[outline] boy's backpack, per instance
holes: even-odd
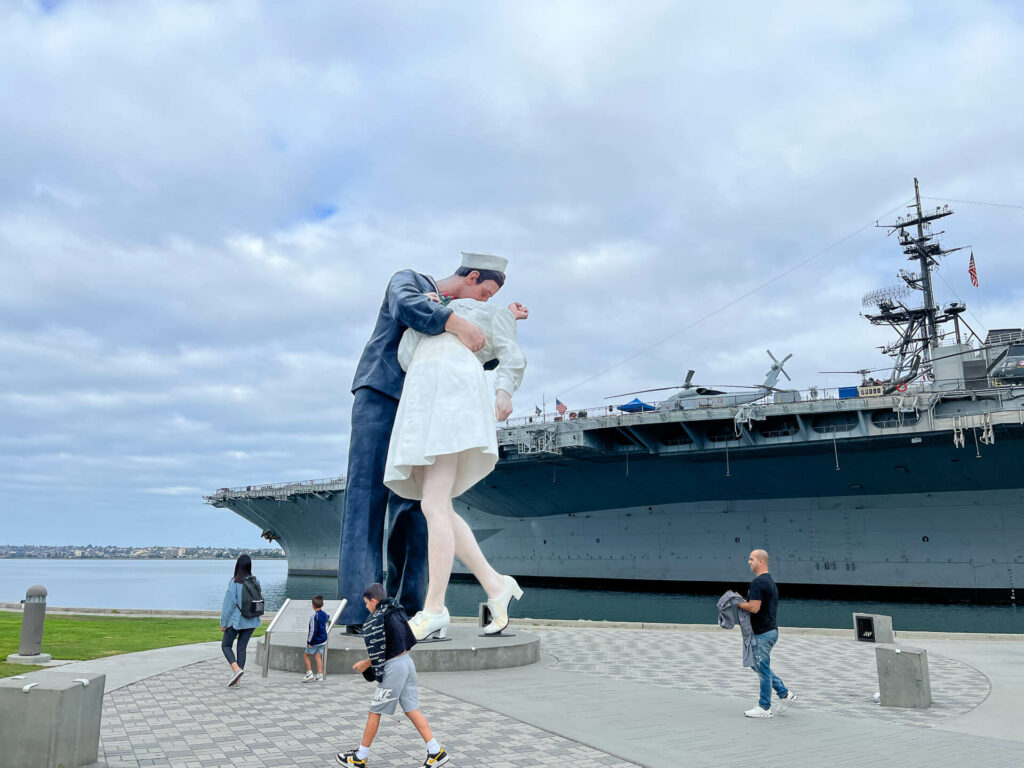
[[[240,611],[242,616],[246,618],[253,618],[258,617],[264,614],[264,600],[260,584],[256,577],[250,575],[245,577],[242,583],[242,593]]]

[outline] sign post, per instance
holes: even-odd
[[[326,680],[328,672],[327,659],[329,648],[331,632],[337,621],[341,613],[347,605],[347,599],[342,599],[331,617],[327,627],[327,638],[324,650],[323,667],[324,680]]]
[[[264,651],[262,661],[261,677],[265,679],[268,675],[270,653],[271,641],[271,636],[275,626],[291,602],[289,597],[285,601],[276,613],[264,636]]]

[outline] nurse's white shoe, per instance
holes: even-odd
[[[484,628],[484,635],[496,634],[504,630],[509,624],[508,608],[512,599],[520,600],[523,595],[523,591],[519,586],[515,579],[507,575],[503,577],[504,581],[503,591],[498,597],[486,600],[492,621]]]
[[[414,636],[417,640],[436,639],[445,639],[450,623],[450,615],[446,606],[440,614],[431,614],[424,611],[418,612],[408,621]]]

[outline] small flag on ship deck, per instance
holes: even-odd
[[[567,406],[558,399],[556,397],[556,410],[559,415],[564,415],[567,410]]]
[[[968,270],[971,282],[974,287],[979,287],[979,282],[973,253],[973,249],[970,257],[969,268]]]
[[[542,415],[542,411],[540,407],[535,404],[535,415],[539,416]]]

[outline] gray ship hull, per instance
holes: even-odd
[[[208,499],[213,506],[229,509],[258,527],[269,541],[277,542],[287,556],[289,575],[329,576],[337,574],[342,511],[344,502],[344,482],[339,479],[257,486],[231,490],[222,489]]]
[[[587,451],[526,461],[502,460],[492,475],[455,502],[476,533],[484,553],[499,571],[541,582],[637,583],[647,588],[684,589],[736,582],[751,548],[766,548],[773,556],[772,570],[779,581],[821,594],[852,589],[939,590],[961,595],[1008,601],[1024,576],[1024,426],[1004,423],[995,430],[995,444],[955,447],[948,432],[906,430],[906,434],[774,445],[729,449],[727,470],[725,449],[611,457]],[[339,479],[332,490],[305,491],[302,483],[274,498],[237,497],[216,501],[271,533],[288,554],[290,574],[336,574],[344,490]]]
[[[496,570],[554,581],[567,579],[626,582],[663,582],[677,586],[732,583],[743,576],[747,555],[754,548],[766,548],[772,555],[772,571],[777,580],[790,585],[945,590],[967,593],[991,593],[989,597],[1009,599],[1014,586],[1024,579],[1022,490],[758,499],[630,507],[518,520],[472,512],[466,515],[475,529],[495,533],[480,545]]]

